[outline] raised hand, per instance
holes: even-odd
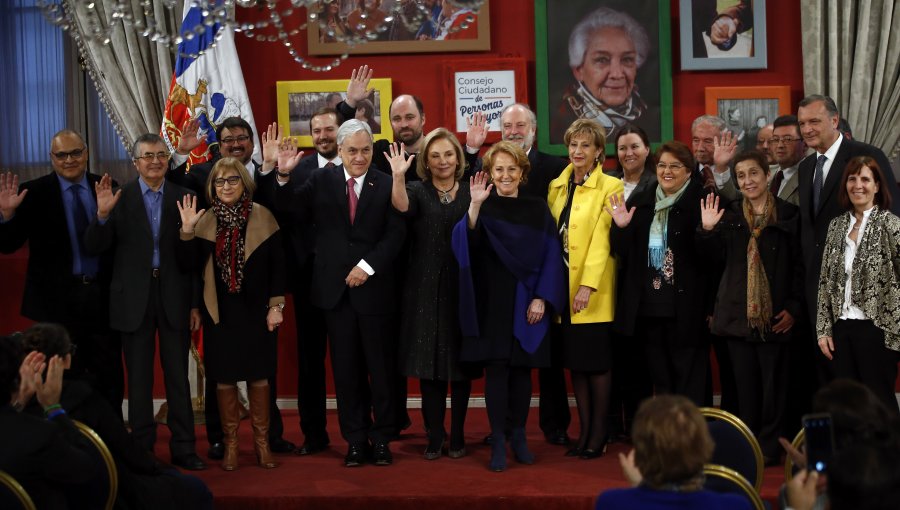
[[[54,355],[49,361],[47,366],[46,377],[42,380],[39,374],[35,379],[35,394],[40,404],[45,408],[59,403],[62,386],[62,381],[64,369],[64,361],[59,355]]]
[[[46,365],[45,360],[45,355],[37,351],[31,351],[22,362],[19,369],[20,381],[18,394],[14,399],[23,406],[29,402],[36,391],[36,380],[40,379]]]
[[[178,145],[176,148],[176,152],[185,156],[202,144],[207,138],[207,134],[199,135],[200,126],[200,122],[199,118],[187,119],[181,127],[181,134]]]
[[[701,210],[701,220],[702,228],[707,231],[712,231],[723,216],[724,212],[724,209],[719,209],[719,197],[710,192],[706,198],[701,200],[700,206]]]
[[[467,130],[466,141],[466,146],[475,149],[480,149],[485,142],[488,133],[490,129],[490,125],[487,121],[486,115],[482,112],[476,112],[466,119]]]
[[[261,145],[262,143],[263,171],[271,170],[277,164],[279,152],[282,143],[283,131],[277,123],[271,123],[262,134]]]
[[[108,174],[104,174],[100,181],[95,184],[95,190],[97,202],[97,214],[99,219],[107,219],[121,196],[122,190],[120,189],[113,193],[112,190],[112,179]]]
[[[389,145],[389,152],[384,152],[383,154],[390,164],[394,179],[397,179],[401,177],[405,178],[406,171],[408,170],[411,165],[415,155],[410,155],[407,159],[405,156],[405,144],[401,142],[396,142]]]
[[[632,207],[629,211],[624,197],[624,193],[618,194],[615,193],[609,196],[609,206],[604,206],[604,210],[611,216],[616,225],[620,228],[626,228],[630,223],[633,217],[636,208]]]
[[[182,231],[187,234],[191,234],[193,233],[197,223],[206,210],[201,209],[200,211],[196,211],[197,201],[197,197],[190,194],[185,194],[181,202],[176,202],[181,217],[182,227]]]
[[[488,197],[493,188],[493,184],[488,184],[489,180],[488,173],[481,171],[475,175],[470,177],[470,203],[480,206]]]
[[[298,151],[294,139],[290,137],[284,137],[281,141],[279,148],[277,159],[278,169],[279,173],[290,173],[297,165],[305,152],[302,151]]]
[[[634,487],[638,486],[642,481],[642,474],[637,466],[635,462],[635,452],[633,448],[626,454],[619,453],[618,455],[620,466],[625,477]]]
[[[736,154],[737,148],[737,138],[729,131],[727,130],[722,133],[721,139],[718,137],[714,137],[714,151],[713,158],[716,172],[722,173],[728,170],[728,165]]]
[[[358,102],[368,97],[375,88],[369,88],[369,83],[372,78],[374,70],[369,68],[366,64],[352,71],[350,80],[347,86],[347,92],[346,104],[351,107],[355,108]]]
[[[16,210],[22,202],[28,190],[18,191],[18,176],[9,172],[5,174],[0,174],[0,213],[4,220],[10,220],[14,215]]]

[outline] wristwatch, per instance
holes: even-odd
[[[285,308],[285,304],[286,303],[282,302],[275,305],[269,306],[268,309],[270,309],[277,308],[279,312],[283,312],[284,306]]]

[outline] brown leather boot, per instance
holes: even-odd
[[[232,471],[237,469],[238,465],[238,430],[240,421],[238,393],[237,387],[233,385],[226,388],[217,387],[217,394],[219,411],[223,432],[224,454],[222,464],[222,468],[227,471]]]
[[[274,460],[268,442],[269,418],[269,393],[270,389],[268,385],[259,386],[248,384],[248,392],[250,407],[250,413],[253,432],[255,449],[259,466],[268,469],[274,468],[278,465]]]

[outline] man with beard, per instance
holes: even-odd
[[[299,455],[309,455],[325,450],[330,441],[326,428],[326,373],[325,364],[327,337],[323,311],[311,303],[310,298],[315,258],[313,248],[316,233],[314,223],[293,221],[292,215],[273,209],[284,236],[286,258],[288,262],[288,289],[293,296],[293,306],[297,331],[298,410],[304,443],[294,451]],[[277,170],[278,174],[291,176],[287,185],[294,192],[300,189],[316,169],[337,167],[343,164],[337,147],[336,137],[339,127],[339,115],[334,108],[324,107],[316,111],[310,119],[310,130],[316,152],[299,160],[294,167],[296,157],[282,158]],[[289,140],[282,147],[283,154],[289,154],[294,151],[293,144]]]
[[[539,151],[533,147],[536,129],[536,115],[526,104],[515,103],[505,107],[501,112],[500,118],[502,139],[521,145],[525,151],[531,164],[528,180],[519,187],[519,192],[524,196],[532,196],[547,201],[549,182],[558,177],[567,164],[565,160]],[[552,444],[566,445],[570,442],[567,431],[571,418],[565,381],[565,374],[561,366],[559,342],[553,341],[552,367],[540,368],[539,373],[540,399],[539,404],[540,426],[545,435],[546,440]],[[478,156],[480,148],[484,144],[488,130],[485,114],[477,112],[467,121],[468,127],[466,142],[466,159],[472,175],[481,170],[482,162]]]
[[[219,150],[211,161],[187,167],[187,159],[190,152],[202,143],[206,135],[199,135],[199,119],[189,120],[182,128],[182,134],[165,178],[196,193],[198,209],[210,209],[206,194],[207,179],[214,165],[223,157],[234,157],[241,161],[253,177],[260,192],[254,195],[254,201],[272,210],[272,192],[275,166],[282,136],[276,124],[271,124],[263,135],[263,166],[252,160],[254,145],[253,129],[246,120],[239,117],[230,117],[223,120],[216,128],[216,137],[219,142]],[[224,453],[223,434],[218,409],[216,382],[206,378],[205,383],[205,416],[209,448],[207,456],[213,460],[222,460]],[[269,440],[271,451],[278,453],[293,452],[295,445],[283,439],[283,424],[280,412],[276,404],[277,390],[275,373],[268,378],[270,390],[270,417]]]
[[[423,104],[419,98],[412,95],[404,94],[395,98],[391,104],[389,112],[390,121],[395,141],[403,142],[407,156],[416,156],[422,147],[425,117]],[[369,97],[372,91],[368,86],[374,71],[365,65],[353,71],[347,88],[346,100],[340,103],[337,109],[339,114],[346,119],[354,119],[358,103]],[[391,176],[391,166],[384,154],[388,152],[391,142],[383,139],[374,142],[372,164],[380,171]],[[416,166],[416,158],[414,157],[406,174],[406,183],[420,180],[415,170]]]

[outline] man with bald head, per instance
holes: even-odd
[[[81,134],[66,128],[53,136],[48,155],[54,172],[18,186],[18,177],[10,173],[0,176],[0,253],[13,253],[28,242],[29,255],[20,314],[34,321],[58,323],[66,327],[79,354],[73,358],[71,376],[85,379],[117,410],[121,410],[124,392],[120,337],[108,327],[108,301],[111,261],[108,252],[94,257],[84,252],[83,235],[97,209],[95,185],[101,178],[88,172],[89,156],[88,148]]]

